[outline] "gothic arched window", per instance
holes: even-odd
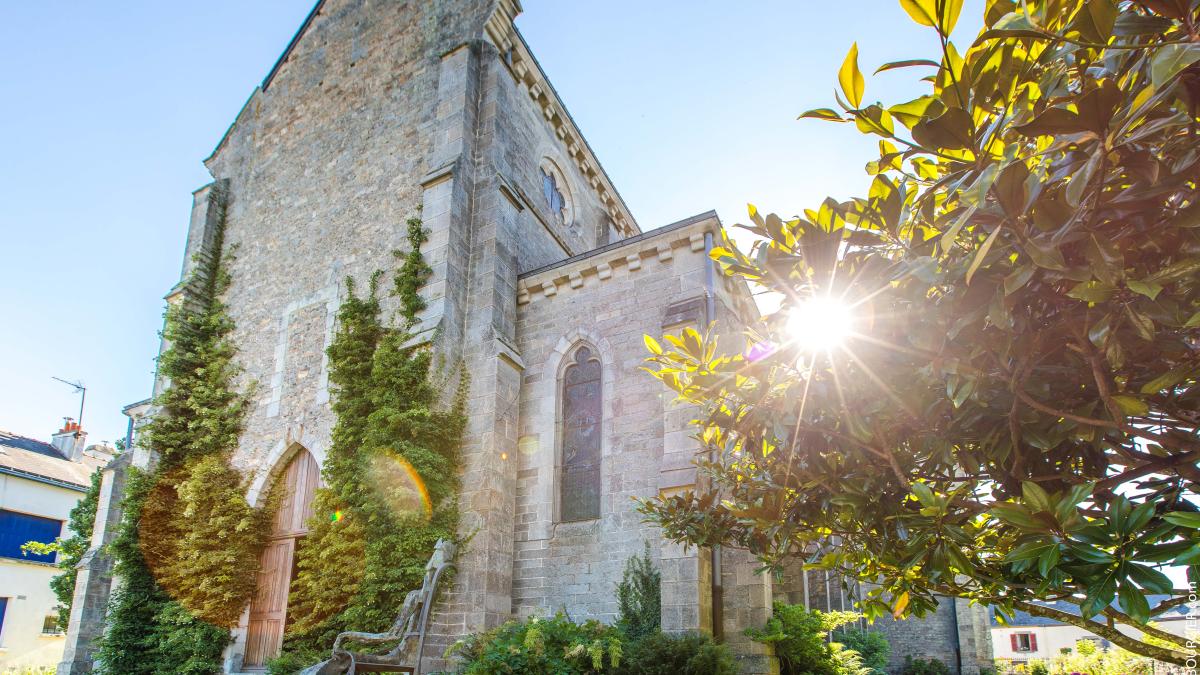
[[[562,385],[560,423],[561,452],[560,501],[560,520],[564,522],[597,519],[600,513],[601,465],[601,428],[602,408],[601,363],[588,346],[580,346],[575,351],[562,376]]]

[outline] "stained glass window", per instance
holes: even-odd
[[[561,520],[565,522],[594,519],[600,516],[601,458],[601,419],[602,415],[601,364],[588,347],[582,346],[575,350],[570,365],[564,370],[561,418],[561,459],[560,504]]]
[[[543,183],[543,190],[545,199],[550,211],[557,217],[560,222],[565,222],[565,208],[566,204],[565,199],[558,185],[554,175],[544,168],[542,169]]]

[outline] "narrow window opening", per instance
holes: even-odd
[[[563,374],[560,423],[561,431],[560,517],[563,522],[569,522],[596,519],[600,516],[601,466],[601,430],[602,412],[601,363],[586,345],[576,349],[570,362]]]

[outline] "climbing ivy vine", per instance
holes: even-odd
[[[159,357],[159,374],[171,383],[154,401],[159,411],[143,430],[140,444],[154,451],[158,464],[147,470],[130,469],[122,502],[122,519],[111,547],[121,585],[111,598],[99,655],[101,673],[126,675],[155,674],[204,675],[221,671],[221,653],[230,640],[230,631],[254,591],[254,570],[270,524],[268,508],[254,508],[245,501],[245,479],[229,462],[243,424],[246,396],[235,389],[235,349],[228,337],[234,325],[221,298],[231,281],[222,264],[224,255],[225,196],[218,185],[209,197],[217,222],[212,248],[198,256],[195,271],[187,281],[181,301],[168,307],[163,334],[169,346]]]
[[[456,398],[448,410],[442,404],[445,369],[436,366],[427,344],[413,338],[419,312],[426,307],[418,291],[432,273],[419,250],[427,236],[418,218],[408,220],[409,251],[395,253],[401,264],[395,275],[392,292],[399,304],[398,326],[384,325],[379,294],[379,272],[372,276],[364,296],[356,294],[353,279],[347,279],[348,295],[338,312],[336,334],[328,350],[330,381],[336,391],[332,406],[337,417],[323,474],[323,487],[317,490],[309,535],[301,542],[297,555],[298,574],[291,587],[284,655],[271,664],[272,673],[291,672],[325,654],[341,630],[384,631],[392,624],[407,592],[421,585],[425,565],[438,539],[455,537],[458,520],[457,456],[465,423],[463,408],[467,379],[460,375]]]

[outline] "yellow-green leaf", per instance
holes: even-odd
[[[999,225],[987,238],[979,250],[971,264],[966,274],[965,281],[968,286],[973,276],[986,256],[1003,227],[1003,225]]]
[[[860,106],[865,88],[865,81],[857,63],[858,51],[857,43],[853,43],[838,73],[839,84],[850,105],[856,108]]]
[[[935,0],[899,0],[901,6],[917,24],[928,26],[935,26],[936,15],[935,4]]]
[[[662,355],[663,350],[659,342],[649,335],[644,335],[644,341],[647,348],[653,353],[657,355]]]
[[[1125,414],[1131,416],[1141,416],[1149,413],[1149,406],[1144,402],[1135,396],[1123,394],[1118,394],[1110,397]]]
[[[951,34],[959,17],[963,4],[963,0],[941,0],[941,12],[939,18],[939,26],[942,33],[947,36]]]
[[[801,119],[809,118],[840,122],[845,121],[837,112],[829,108],[819,108],[806,111],[796,118]]]

